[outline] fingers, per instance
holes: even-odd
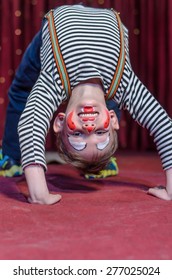
[[[160,186],[158,187],[151,188],[148,190],[148,194],[152,195],[158,198],[169,201],[172,200],[172,199],[168,194],[165,188],[165,187]]]
[[[51,205],[56,203],[60,201],[62,197],[60,196],[62,195],[56,194],[48,194],[47,196],[42,199],[33,200],[30,196],[27,199],[29,203],[34,204],[42,204]]]

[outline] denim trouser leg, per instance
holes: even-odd
[[[41,36],[41,32],[38,32],[26,50],[23,57],[15,76],[13,81],[9,89],[8,95],[9,97],[9,103],[7,109],[6,116],[6,120],[4,133],[2,147],[3,153],[13,158],[14,159],[19,161],[21,157],[20,151],[18,134],[17,129],[20,116],[25,107],[26,102],[29,94],[39,75],[41,66],[40,63],[40,56]]]

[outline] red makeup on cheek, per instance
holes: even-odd
[[[104,127],[105,129],[108,128],[110,121],[110,116],[108,111],[106,109],[106,115],[107,117],[104,123]]]
[[[70,113],[69,114],[67,118],[67,124],[70,130],[75,130],[76,128],[76,127],[73,121],[72,122],[73,112],[72,112]]]

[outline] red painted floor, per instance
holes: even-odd
[[[23,177],[17,178],[0,178],[0,259],[9,259],[13,260],[18,259],[40,259],[44,260],[53,259],[61,260],[72,259],[98,259],[122,259],[126,260],[133,259],[172,259],[172,240],[171,236],[172,228],[172,202],[167,202],[151,196],[146,193],[149,186],[153,187],[164,183],[165,179],[161,169],[159,158],[154,153],[148,154],[125,154],[119,153],[117,157],[120,172],[118,176],[94,181],[89,181],[81,177],[78,172],[67,165],[49,165],[49,170],[47,174],[48,185],[51,191],[60,193],[63,197],[61,202],[53,206],[37,205],[31,205],[27,203],[23,194],[27,192],[26,184]]]

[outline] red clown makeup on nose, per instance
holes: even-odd
[[[76,127],[73,121],[72,122],[73,112],[72,112],[70,113],[69,114],[67,118],[67,124],[70,130],[75,130],[76,128]]]
[[[107,129],[109,125],[110,121],[110,116],[108,110],[106,110],[106,115],[107,117],[104,123],[104,128]]]
[[[95,126],[85,126],[85,130],[86,129],[88,133],[90,133],[94,130]]]

